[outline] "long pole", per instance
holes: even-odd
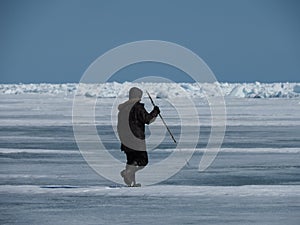
[[[177,143],[169,128],[165,122],[163,118],[159,112],[158,116],[159,115],[162,121],[170,135],[174,142],[175,143]],[[151,102],[154,107],[155,105],[155,104],[153,100],[148,91],[146,91],[147,95],[148,95]]]

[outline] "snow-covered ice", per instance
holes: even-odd
[[[117,95],[122,102],[126,97],[128,86],[135,85],[130,83],[87,84],[78,94],[78,84],[36,84],[0,85],[0,224],[7,224],[299,224],[300,218],[300,111],[299,84],[291,83],[262,84],[257,82],[250,84],[176,84],[139,84],[156,97],[155,101],[160,107],[163,116],[176,138],[180,135],[180,126],[177,113],[171,103],[184,91],[194,100],[200,121],[200,138],[193,156],[184,168],[174,176],[156,185],[137,188],[110,188],[114,183],[105,179],[94,172],[84,160],[79,151],[74,138],[72,124],[72,107],[74,94],[86,101],[91,101],[97,97],[95,124],[106,148],[115,157],[124,163],[124,155],[119,149],[119,143],[113,128],[115,124],[112,107]],[[212,165],[202,173],[198,171],[199,161],[205,150],[210,132],[210,115],[209,106],[203,95],[215,96],[218,86],[225,95],[227,118],[226,134],[220,151]],[[150,166],[165,158],[174,150],[175,146],[166,133],[166,137],[158,147],[149,150]],[[165,128],[158,118],[151,132]],[[143,98],[146,107],[149,111],[152,107],[148,98]],[[178,106],[190,110],[183,100]],[[195,125],[187,123],[183,124],[193,130]],[[179,151],[193,151],[187,147]],[[120,173],[112,168],[112,173]]]

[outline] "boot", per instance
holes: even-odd
[[[131,183],[131,182],[128,178],[126,171],[127,170],[122,170],[120,174],[123,179],[125,184],[129,186]]]
[[[124,180],[124,183],[129,186],[131,186],[135,185],[136,181],[135,183],[135,178],[136,166],[132,165],[130,165],[126,164],[126,166],[125,170],[122,170],[121,173],[120,173]]]

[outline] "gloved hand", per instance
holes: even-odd
[[[160,110],[158,106],[154,106],[154,109],[157,113],[158,115],[160,112]]]

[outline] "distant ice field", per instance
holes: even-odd
[[[174,224],[299,224],[300,217],[300,99],[294,89],[296,84],[291,87],[292,97],[260,98],[229,96],[225,97],[227,116],[227,125],[223,144],[215,160],[209,168],[203,172],[198,172],[198,164],[205,151],[211,129],[211,117],[208,103],[205,99],[196,96],[192,98],[196,106],[200,127],[200,133],[194,154],[180,172],[159,184],[137,188],[113,188],[116,184],[101,177],[86,163],[79,151],[75,141],[72,124],[72,108],[74,92],[66,93],[28,93],[0,94],[0,224]],[[126,95],[117,99],[97,96],[95,121],[98,133],[104,145],[113,156],[125,164],[125,156],[120,150],[120,144],[114,129],[116,125],[114,103],[126,100]],[[160,135],[163,129],[165,137],[158,146],[148,143],[149,167],[166,158],[174,151],[193,152],[188,144],[192,141],[187,134],[182,143],[188,147],[175,150],[176,146],[167,134],[161,121],[157,118],[156,122],[146,131],[148,135]],[[188,127],[189,132],[193,132],[197,127],[191,122],[180,123],[180,117],[173,106],[171,97],[156,96],[155,101],[160,107],[162,115],[178,140],[182,126]],[[79,95],[82,101],[95,101],[95,96]],[[144,97],[145,106],[149,111],[152,107],[148,98]],[[188,111],[189,107],[184,99],[178,105]],[[112,168],[111,173],[120,173]],[[84,128],[92,124],[82,124]]]
[[[79,96],[105,98],[124,97],[128,97],[128,89],[133,86],[136,86],[144,90],[146,89],[156,97],[161,98],[172,98],[181,97],[186,95],[193,98],[209,96],[219,96],[221,92],[223,96],[229,97],[248,98],[292,98],[300,96],[300,83],[291,83],[287,82],[283,83],[262,83],[258,82],[252,83],[221,83],[217,82],[213,83],[152,83],[148,82],[144,83],[135,83],[127,82],[123,83],[111,82],[112,83],[90,84],[83,83],[79,84],[74,83],[58,84],[49,84],[45,83],[39,84],[0,84],[0,93],[7,94],[50,94],[54,95],[61,94],[65,95],[74,94]]]

